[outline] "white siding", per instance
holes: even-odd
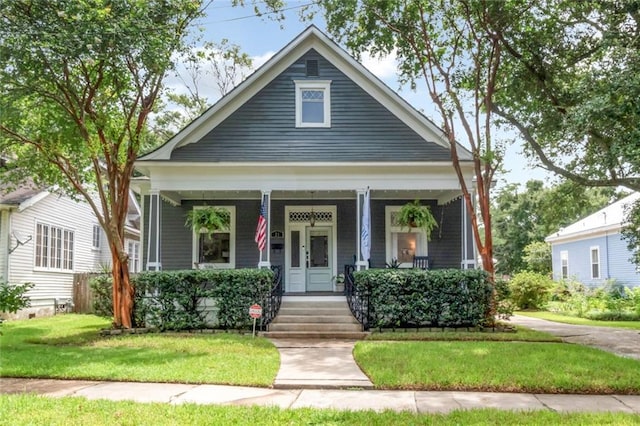
[[[102,253],[92,248],[93,225],[96,221],[92,211],[88,204],[75,202],[67,197],[50,194],[45,198],[21,212],[13,212],[11,227],[20,235],[33,237],[28,243],[19,247],[9,256],[9,281],[13,283],[33,282],[35,286],[29,293],[33,307],[52,305],[55,298],[73,298],[73,273],[99,271]],[[36,227],[36,221],[50,225],[74,231],[73,272],[34,270],[34,262]],[[15,238],[11,237],[11,244],[12,248],[16,243]]]
[[[8,251],[10,249],[9,242],[9,219],[10,213],[6,210],[0,210],[0,281],[7,281]]]

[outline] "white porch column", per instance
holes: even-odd
[[[358,189],[356,202],[357,219],[356,224],[357,222],[356,251],[357,255],[356,256],[356,270],[368,269],[369,265],[368,259],[362,259],[361,249],[361,245],[362,225],[363,227],[362,219],[362,215],[366,189]]]
[[[161,253],[161,238],[160,231],[161,205],[160,190],[151,190],[150,195],[148,221],[147,244],[147,250],[146,271],[158,271],[162,269],[160,257]]]
[[[265,218],[267,223],[266,236],[266,244],[264,252],[260,252],[260,257],[258,265],[258,268],[271,268],[270,256],[271,246],[270,242],[271,232],[271,204],[270,200],[271,190],[261,190],[261,202],[265,208]]]

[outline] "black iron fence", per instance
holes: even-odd
[[[270,293],[265,300],[263,308],[263,314],[260,325],[262,330],[266,331],[269,324],[277,315],[281,305],[283,292],[282,279],[282,267],[279,265],[272,265],[270,269],[274,272],[273,285]]]
[[[369,296],[368,292],[360,291],[355,285],[353,273],[356,269],[355,265],[345,265],[344,270],[345,293],[350,310],[359,323],[362,325],[363,331],[368,331],[370,327],[370,309]]]

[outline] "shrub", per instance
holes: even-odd
[[[90,279],[89,285],[93,293],[93,300],[92,305],[94,314],[104,317],[113,317],[112,286],[112,276],[109,274],[101,274]]]
[[[589,319],[593,320],[606,321],[640,321],[640,315],[634,312],[607,311],[592,311],[584,314],[583,317]]]
[[[632,289],[628,288],[627,290],[626,288],[627,296],[630,300],[632,308],[637,315],[640,316],[640,287],[636,287]]]
[[[0,282],[0,312],[15,313],[19,310],[30,306],[30,299],[24,295],[35,285],[32,283],[27,283],[14,285],[4,282]]]
[[[520,309],[541,309],[549,299],[550,294],[550,290],[553,284],[550,278],[545,275],[528,271],[524,271],[516,274],[512,277],[509,283],[509,287],[511,292],[511,299],[516,306]]]
[[[507,281],[503,279],[499,279],[497,278],[495,282],[496,296],[496,312],[498,318],[504,320],[508,320],[513,314],[515,307],[511,299],[511,292]]]
[[[184,330],[202,328],[206,326],[205,299],[212,299],[217,309],[216,323],[211,325],[218,328],[233,329],[248,328],[251,324],[251,319],[248,314],[248,307],[254,303],[264,304],[270,292],[273,280],[273,272],[266,269],[238,269],[236,270],[192,270],[149,272],[143,272],[131,277],[135,291],[133,321],[135,326],[154,326],[164,330]],[[105,316],[112,316],[111,276],[107,275],[92,279],[91,284],[95,294],[94,309],[97,314]]]
[[[485,325],[494,319],[487,320],[486,315],[492,298],[492,286],[485,271],[476,270],[461,270],[453,269],[428,271],[411,269],[373,269],[354,273],[355,284],[359,291],[368,295],[370,323],[373,327],[426,326],[452,327]]]

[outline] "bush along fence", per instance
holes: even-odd
[[[233,329],[251,329],[252,322],[247,310],[254,302],[263,305],[268,301],[274,284],[274,273],[267,269],[238,269],[236,270],[195,270],[151,272],[143,272],[131,277],[135,289],[134,306],[134,326],[139,327],[153,327],[162,330],[190,330],[206,328]],[[113,315],[112,300],[112,282],[109,274],[93,278],[91,285],[95,295],[94,310],[96,314],[109,317]]]
[[[491,302],[492,286],[486,273],[480,270],[467,270],[447,269],[441,270],[389,269],[354,271],[354,282],[358,292],[368,297],[368,323],[371,328],[393,328],[448,327],[452,328],[463,327],[481,327],[485,325],[485,315]]]

